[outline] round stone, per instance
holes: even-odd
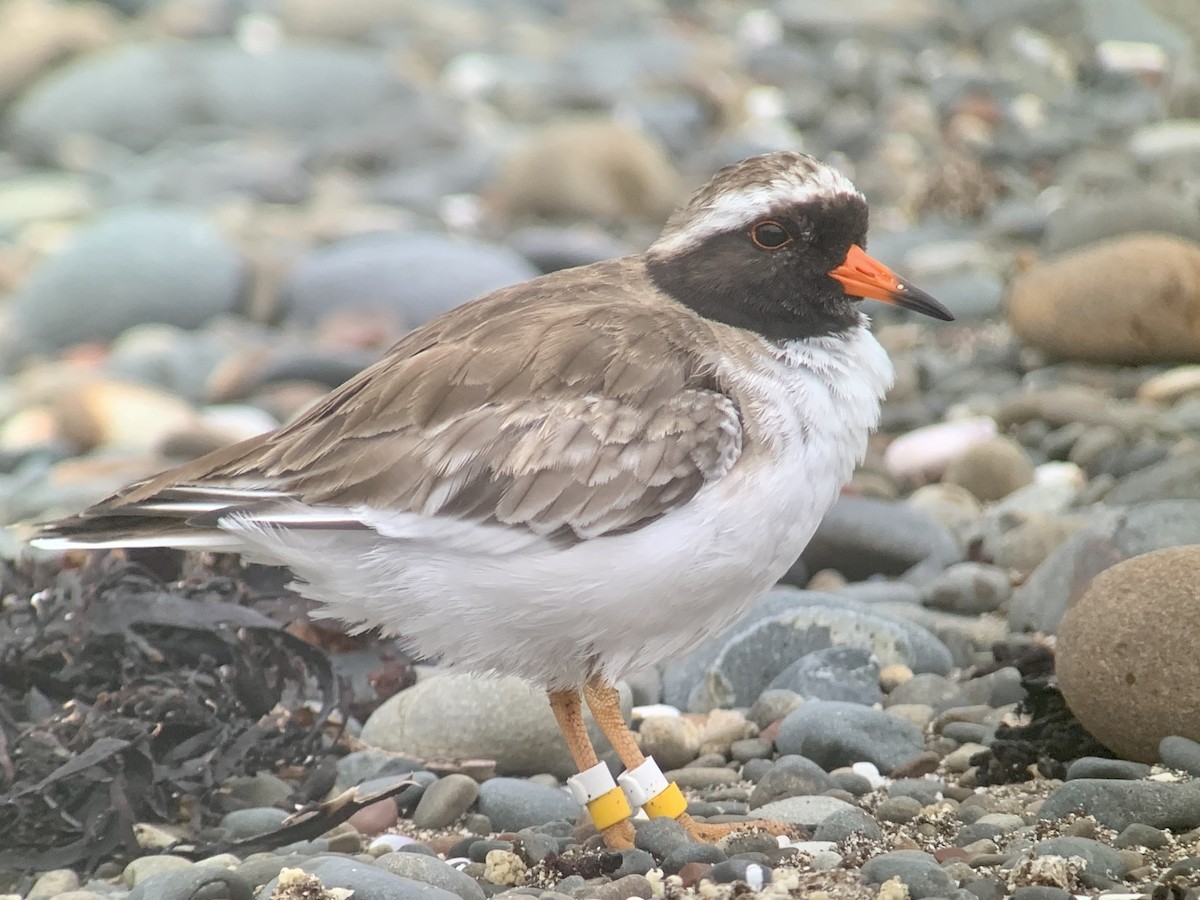
[[[1192,361],[1200,357],[1200,318],[1195,314],[1200,301],[1200,246],[1178,238],[1156,234],[1140,234],[1103,241],[1048,262],[1036,263],[1014,279],[1006,307],[1010,325],[1024,342],[1055,357],[1113,363],[1144,363]]]
[[[217,316],[233,311],[239,301],[244,268],[239,253],[207,218],[189,210],[160,206],[122,208],[105,214],[73,235],[63,248],[45,259],[31,274],[12,304],[13,326],[23,339],[38,349],[51,350],[82,342],[110,341],[129,328],[149,322],[172,324],[182,328],[195,328]],[[86,303],[87,314],[81,315],[81,304]]]
[[[1160,740],[1173,734],[1200,740],[1200,671],[1194,664],[1193,636],[1200,632],[1200,546],[1186,546],[1142,554],[1104,571],[1094,579],[1086,592],[1068,609],[1059,630],[1055,664],[1061,689],[1071,711],[1091,734],[1125,759],[1153,762],[1158,760]]]
[[[464,774],[453,773],[441,778],[424,791],[413,815],[413,823],[420,828],[433,829],[447,827],[467,811],[479,795],[479,785],[475,780]]]
[[[963,487],[979,500],[986,503],[999,500],[1034,481],[1034,467],[1025,451],[1019,443],[1005,436],[997,436],[969,447],[947,467],[943,481]]]

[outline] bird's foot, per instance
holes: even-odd
[[[613,850],[623,850],[635,848],[635,829],[631,819],[627,818],[605,828],[601,832],[606,846]]]
[[[700,843],[714,844],[724,838],[734,834],[762,831],[778,836],[799,837],[801,832],[798,826],[779,821],[763,819],[737,822],[709,823],[698,822],[686,813],[681,813],[676,819],[683,827],[693,841]]]

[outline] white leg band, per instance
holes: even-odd
[[[618,786],[605,762],[599,762],[594,766],[567,779],[567,785],[576,802],[584,806],[614,789]]]
[[[669,787],[669,783],[659,767],[652,757],[647,757],[644,762],[635,768],[620,775],[617,780],[632,808],[640,807],[659,795]]]

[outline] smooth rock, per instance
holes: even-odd
[[[1038,819],[1055,820],[1080,810],[1096,819],[1103,826],[1119,831],[1135,823],[1180,832],[1200,826],[1200,782],[1169,783],[1099,779],[1080,779],[1066,782],[1051,791],[1038,811]]]
[[[1159,756],[1161,764],[1168,767],[1184,771],[1194,776],[1200,776],[1200,742],[1177,735],[1170,735],[1162,739],[1159,744]]]
[[[799,755],[785,755],[780,757],[757,783],[748,801],[751,810],[769,803],[789,797],[820,794],[833,786],[830,776],[816,763]]]
[[[797,824],[809,829],[814,829],[830,816],[858,808],[843,800],[831,796],[817,795],[815,796],[795,796],[767,803],[755,810],[755,815],[767,819]]]
[[[1200,357],[1200,317],[1195,314],[1200,301],[1200,245],[1164,235],[1143,234],[1107,240],[1049,262],[1037,263],[1018,275],[1011,286],[1007,306],[1008,319],[1019,338],[1053,357],[1125,364],[1197,361]]]
[[[279,828],[289,815],[286,810],[270,807],[235,810],[226,814],[221,820],[219,825],[231,839],[243,839],[266,834]]]
[[[996,432],[995,422],[986,416],[971,419],[946,421],[915,429],[899,436],[889,444],[884,454],[884,462],[890,472],[898,478],[920,481],[939,480],[950,465],[972,447],[993,437]]]
[[[487,781],[481,786],[478,801],[478,810],[490,820],[494,828],[500,831],[517,831],[523,828],[540,826],[552,821],[563,820],[574,822],[583,810],[565,790],[543,786],[526,780],[513,778],[494,778]]]
[[[824,841],[839,842],[854,834],[861,834],[869,840],[879,840],[882,836],[881,830],[875,819],[864,811],[851,807],[832,812],[820,821],[813,835],[815,841]]]
[[[805,654],[777,675],[767,689],[787,689],[806,699],[836,700],[870,705],[883,701],[879,685],[880,666],[869,649],[858,647],[832,647]]]
[[[354,312],[384,314],[411,329],[454,307],[495,290],[527,280],[538,274],[532,265],[508,249],[479,241],[452,238],[435,233],[394,233],[354,237],[320,249],[301,259],[287,276],[282,288],[284,305],[289,319],[310,327],[334,313]]]
[[[1080,778],[1137,780],[1150,774],[1150,766],[1142,763],[1087,756],[1073,760],[1067,767],[1066,780],[1072,780]]]
[[[897,850],[877,855],[866,861],[861,867],[860,876],[865,883],[878,885],[896,876],[907,887],[909,896],[915,900],[920,900],[927,897],[946,896],[955,886],[953,879],[944,871],[932,855],[919,850]]]
[[[343,888],[353,891],[355,900],[459,900],[459,894],[411,878],[399,876],[375,865],[346,857],[316,856],[303,861],[296,867],[318,877],[326,888]],[[274,892],[278,884],[277,878],[265,886],[259,893],[260,900],[267,900]]]
[[[1084,196],[1073,198],[1050,214],[1041,247],[1047,256],[1056,257],[1114,239],[1133,239],[1143,233],[1170,235],[1188,241],[1200,241],[1200,211],[1184,197],[1161,186],[1149,185],[1139,188],[1120,190],[1108,196]]]
[[[445,776],[429,786],[423,793],[412,817],[414,823],[419,829],[437,829],[449,826],[468,810],[479,795],[479,785],[475,780],[464,774],[453,773]]]
[[[884,664],[903,662],[915,671],[949,672],[953,660],[944,645],[923,628],[874,606],[832,595],[778,586],[759,602],[734,626],[704,643],[685,657],[667,662],[663,670],[664,700],[671,705],[703,713],[719,706],[751,705],[782,670],[805,653],[837,646],[867,647]]]
[[[1014,594],[1009,606],[1009,628],[1015,631],[1039,631],[1055,634],[1068,605],[1081,596],[1099,573],[1131,557],[1157,549],[1200,543],[1200,500],[1164,500],[1120,509],[1092,508],[1090,523],[1076,531],[1053,551]]]
[[[487,193],[492,204],[510,218],[582,219],[591,222],[612,222],[631,216],[661,223],[685,196],[679,176],[660,144],[642,132],[604,119],[559,122],[537,130],[502,164],[499,176]]]
[[[452,674],[430,677],[388,699],[366,720],[361,736],[363,741],[386,750],[426,759],[494,759],[500,775],[530,775],[549,772],[560,778],[572,776],[576,770],[543,692],[514,677],[488,679]],[[615,756],[587,710],[584,714],[593,743],[603,758],[615,760]],[[628,718],[630,708],[629,691],[620,685],[624,715]]]
[[[871,762],[883,772],[889,772],[921,751],[923,744],[921,732],[911,724],[874,709],[853,704],[830,701],[811,701],[788,715],[779,726],[776,744],[781,753],[803,755],[829,770],[863,761]]]
[[[638,731],[638,743],[643,753],[654,758],[664,770],[680,768],[695,760],[700,753],[700,730],[694,722],[681,716],[649,716],[642,721]]]
[[[125,867],[122,873],[122,879],[126,885],[132,888],[149,877],[174,870],[189,869],[195,865],[191,861],[178,856],[164,855],[156,855],[137,858],[129,862]]]
[[[257,52],[233,40],[130,42],[117,48],[80,57],[40,80],[10,109],[8,127],[11,144],[22,156],[36,160],[50,160],[69,136],[85,135],[142,153],[191,130],[237,131],[255,128],[281,132],[295,139],[335,133],[354,133],[367,121],[385,121],[399,112],[407,115],[410,130],[419,124],[420,111],[396,80],[382,52],[338,44],[276,42],[268,52]]]
[[[1144,847],[1148,849],[1160,849],[1168,845],[1170,841],[1169,837],[1163,830],[1139,823],[1134,823],[1129,825],[1118,834],[1113,843],[1114,847],[1121,849],[1136,847]]]
[[[1192,663],[1192,636],[1200,632],[1200,546],[1163,549],[1130,559],[1098,575],[1084,594],[1067,611],[1060,627],[1056,652],[1056,670],[1063,696],[1074,715],[1092,735],[1124,758],[1152,762],[1158,760],[1160,740],[1171,735],[1200,739],[1200,722],[1195,714],[1195,698],[1200,695],[1200,672]]]
[[[997,501],[1034,482],[1034,467],[1023,447],[1012,439],[1005,436],[996,436],[987,440],[976,443],[968,448],[947,466],[943,478],[944,483],[954,484],[964,488],[984,504]]]
[[[59,895],[78,890],[80,883],[79,876],[71,869],[56,869],[43,872],[37,878],[25,896],[25,900],[48,900]]]
[[[660,817],[642,821],[635,821],[635,847],[651,853],[660,858],[667,858],[674,852],[691,844],[691,839],[681,824],[670,818]],[[705,861],[687,859],[686,861]]]
[[[464,900],[484,900],[485,894],[482,888],[475,880],[449,864],[434,857],[412,852],[395,852],[382,855],[375,860],[375,865],[387,872],[437,887],[457,895]]]
[[[15,297],[12,306],[12,326],[34,349],[53,350],[80,342],[110,341],[129,328],[149,322],[162,322],[190,330],[237,308],[242,285],[243,265],[238,252],[206,217],[181,207],[147,206],[111,210],[73,234],[64,246],[37,265]],[[88,315],[80,315],[80,303],[85,297]]]
[[[232,900],[250,900],[253,896],[253,885],[233,871],[213,866],[196,865],[172,870],[163,870],[141,877],[127,896],[127,900],[167,900],[171,898],[190,898],[198,894],[212,896],[228,897]]]
[[[1120,854],[1115,850],[1095,840],[1080,837],[1063,836],[1039,841],[1031,848],[1035,856],[1057,856],[1065,858],[1076,856],[1083,858],[1086,862],[1086,870],[1090,875],[1101,874],[1111,878],[1122,878],[1126,869]]]
[[[750,709],[748,715],[749,720],[753,722],[761,729],[781,719],[804,702],[803,698],[791,691],[768,688],[761,693]]]
[[[1007,574],[997,567],[975,562],[963,562],[950,566],[922,589],[922,603],[931,607],[965,615],[975,615],[995,611],[1008,601],[1012,593],[1012,584]]]
[[[875,575],[900,576],[923,564],[922,569],[937,571],[960,559],[960,553],[952,537],[936,522],[905,504],[863,498],[843,496],[828,513],[800,557],[812,572],[832,568],[852,581],[863,580]]]

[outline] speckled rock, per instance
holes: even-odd
[[[1148,762],[1157,761],[1160,741],[1171,734],[1200,740],[1200,719],[1195,712],[1200,690],[1200,672],[1193,664],[1193,636],[1200,632],[1200,546],[1161,550],[1130,559],[1098,575],[1083,596],[1068,609],[1059,631],[1055,663],[1060,686],[1069,707],[1088,731],[1123,757]]]

